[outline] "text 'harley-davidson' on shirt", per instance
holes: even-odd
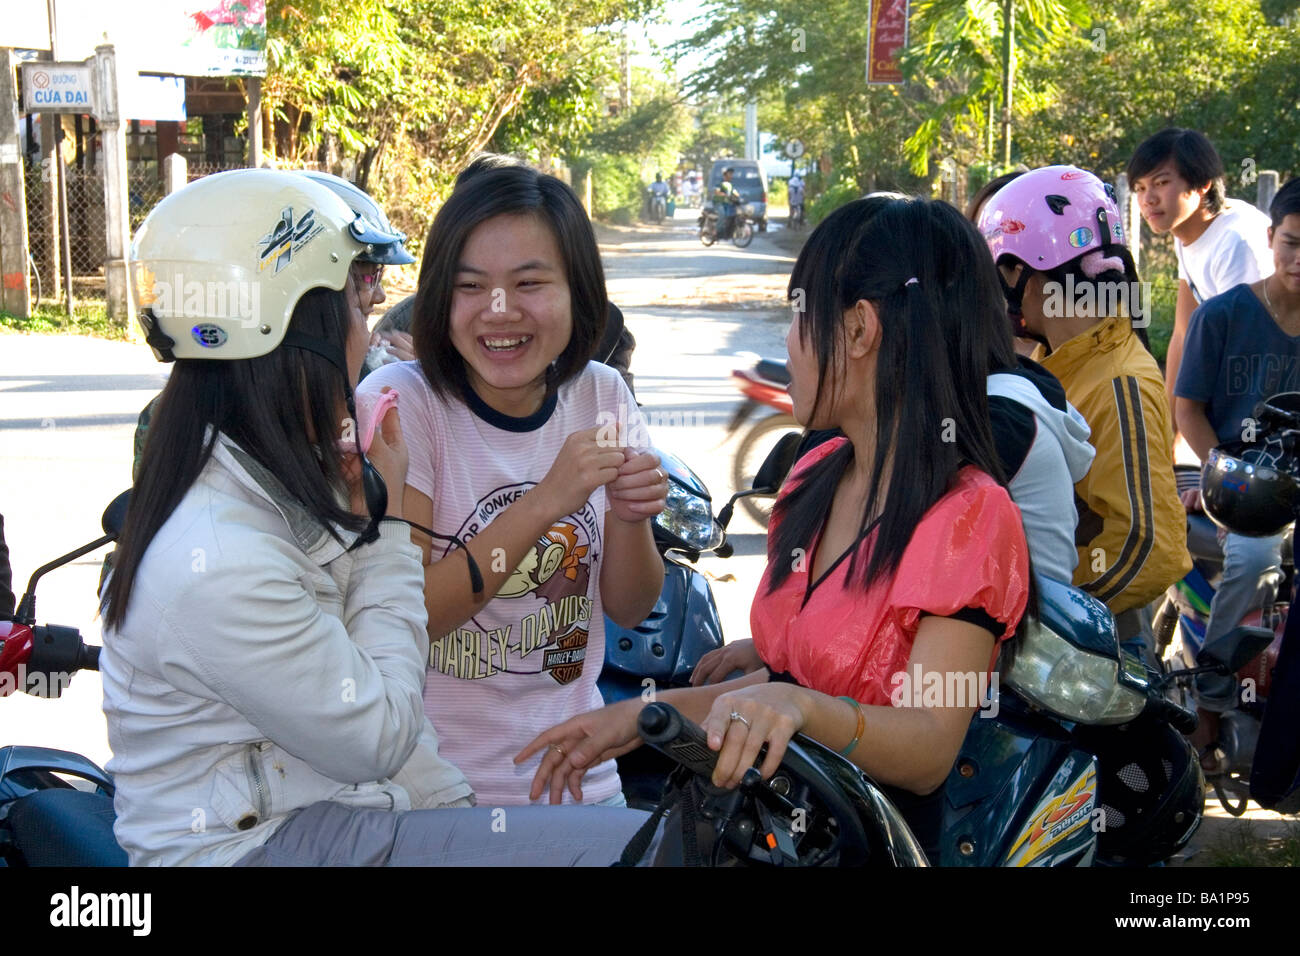
[[[607,501],[604,487],[597,488],[581,510],[560,519],[537,540],[494,597],[474,617],[431,645],[424,696],[426,713],[439,733],[442,753],[467,776],[481,805],[524,805],[541,755],[517,767],[512,758],[540,732],[603,703],[596,684],[604,659],[604,616],[599,584]],[[432,499],[433,530],[468,541],[547,475],[570,433],[619,422],[633,447],[644,444],[645,426],[633,396],[617,372],[594,362],[556,391],[534,415],[519,419],[495,411],[470,391],[465,401],[436,397],[416,361],[386,365],[368,376],[357,391],[376,392],[386,385],[400,392],[399,412],[410,461],[407,483]],[[622,789],[613,760],[590,769],[583,781],[584,801],[591,804],[611,797]],[[435,540],[433,560],[446,556],[455,545]]]

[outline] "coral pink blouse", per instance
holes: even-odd
[[[769,532],[769,562],[751,609],[751,631],[758,654],[773,673],[787,672],[802,685],[834,696],[849,695],[863,704],[888,705],[897,683],[892,676],[905,670],[922,615],[951,616],[968,608],[983,612],[1004,628],[997,642],[1012,636],[1027,604],[1029,567],[1028,550],[1019,512],[1004,488],[982,470],[967,466],[959,471],[952,488],[928,510],[913,535],[892,578],[877,580],[868,588],[847,581],[848,555],[833,565],[804,602],[820,531],[808,548],[808,556],[776,591],[768,594],[770,571],[776,558],[770,550],[776,537]],[[848,440],[838,437],[815,448],[798,462],[782,494],[787,493],[816,464]],[[873,528],[859,544],[858,562],[867,561],[878,532]]]

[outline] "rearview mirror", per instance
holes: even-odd
[[[128,489],[116,497],[107,507],[104,512],[101,521],[102,528],[105,534],[115,538],[119,537],[123,528],[132,490]]]
[[[803,435],[795,431],[782,436],[759,468],[752,485],[754,490],[772,494],[776,493],[795,463],[797,451]]]

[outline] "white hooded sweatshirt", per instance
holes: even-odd
[[[995,442],[1008,479],[1010,494],[1021,514],[1035,572],[1069,583],[1078,560],[1075,539],[1077,516],[1073,485],[1087,474],[1096,451],[1088,441],[1091,429],[1080,413],[1066,401],[1062,385],[1044,368],[1022,357],[1019,369],[989,375],[987,385]]]

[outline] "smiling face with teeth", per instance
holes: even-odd
[[[450,332],[452,343],[463,359],[469,384],[484,402],[501,413],[521,418],[539,410],[546,396],[546,370],[568,345],[572,331],[571,296],[562,252],[549,226],[538,216],[507,214],[487,219],[475,228],[466,241],[457,266],[451,309]]]

